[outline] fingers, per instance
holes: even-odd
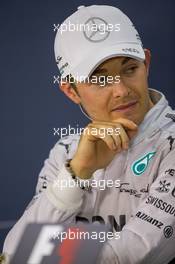
[[[97,141],[101,139],[103,141],[104,141],[109,148],[109,149],[114,151],[119,152],[123,149],[128,149],[129,139],[125,131],[120,124],[117,124],[115,127],[113,123],[113,126],[109,125],[99,124],[91,124],[93,123],[89,124],[86,131],[86,135],[87,135],[89,140],[92,141]]]
[[[115,120],[114,120],[111,122],[106,122],[94,121],[91,123],[97,124],[95,123],[100,124],[98,123],[103,124],[101,123],[107,124],[111,124],[109,125],[113,124],[117,124],[116,123],[120,124],[125,128],[131,130],[137,130],[138,126],[132,121],[128,119],[123,118],[119,118]]]
[[[107,128],[110,128],[106,126],[105,126],[89,124],[87,128],[86,133],[87,136],[90,141],[96,141],[100,140],[104,141],[109,148],[111,150],[115,150],[116,148],[115,142],[112,137],[112,135],[108,135],[107,132]]]
[[[130,140],[134,137],[137,132],[138,128],[138,127],[133,121],[123,118],[119,118],[116,120],[114,120],[110,122],[98,121],[94,121],[87,126],[89,129],[89,140],[95,141],[100,140],[100,139],[104,141],[109,148],[110,149],[119,152],[122,150],[126,150],[128,149]],[[94,133],[95,128],[96,129],[96,133]],[[103,131],[103,137],[102,134],[102,129]]]
[[[121,139],[119,135],[115,135],[115,133],[112,137],[112,138],[115,143],[115,148],[116,146],[115,151],[117,152],[121,152],[122,148],[122,144]]]
[[[93,124],[103,124],[111,126],[115,125],[115,126],[120,128],[120,133],[119,131],[121,138],[122,136],[122,148],[127,149],[129,146],[129,140],[130,140],[135,136],[138,131],[138,126],[132,121],[128,119],[123,118],[119,118],[115,120],[114,120],[111,122],[107,122],[93,121]]]
[[[138,126],[132,121],[127,119],[121,118],[117,118],[119,119],[112,121],[114,122],[121,123],[119,124],[123,125],[124,128],[131,130],[137,130]]]
[[[120,147],[120,140],[117,145],[116,142],[113,138],[112,136],[106,136],[103,138],[102,139],[107,145],[111,151],[118,151]]]
[[[120,131],[121,145],[122,143],[121,147],[122,149],[127,150],[129,147],[129,143],[130,139],[127,134],[123,127],[121,125]]]

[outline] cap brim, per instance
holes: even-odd
[[[144,61],[145,59],[145,54],[143,49],[140,44],[134,43],[119,43],[119,44],[111,46],[101,50],[96,50],[92,53],[91,53],[89,57],[83,60],[78,66],[71,70],[71,75],[78,81],[86,78],[90,76],[97,67],[102,63],[108,59],[115,57],[123,56],[126,57],[130,57],[140,61]]]

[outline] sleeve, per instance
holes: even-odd
[[[153,264],[168,264],[175,256],[175,149],[172,149],[161,162],[159,167],[157,176],[155,180],[152,184],[148,195],[141,203],[137,209],[135,214],[123,228],[120,234],[120,239],[113,239],[107,242],[99,258],[99,263],[103,264],[107,263],[112,264],[139,264],[137,263],[146,264],[150,263]]]
[[[36,193],[24,212],[22,216],[10,231],[7,236],[4,243],[3,252],[9,256],[13,255],[15,251],[17,245],[26,226],[30,222],[35,222],[39,223],[43,222],[60,223],[68,223],[72,222],[74,217],[80,210],[83,200],[83,190],[76,185],[72,184],[70,189],[67,183],[73,181],[71,176],[65,167],[65,161],[67,157],[66,149],[62,142],[58,142],[50,152],[49,158],[45,161],[44,166],[40,172],[36,189]]]

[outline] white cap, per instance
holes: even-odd
[[[65,20],[60,26],[57,32],[55,40],[55,55],[58,67],[63,78],[71,74],[76,79],[86,78],[92,74],[92,73],[101,63],[110,58],[118,56],[122,56],[131,57],[143,61],[145,60],[145,56],[141,40],[138,33],[133,24],[130,20],[122,11],[115,7],[104,5],[93,5],[88,7],[80,6],[77,11]]]

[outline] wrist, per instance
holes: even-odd
[[[79,162],[74,159],[73,158],[70,162],[70,165],[76,176],[82,179],[90,179],[92,177],[93,171],[90,170],[80,165]]]

